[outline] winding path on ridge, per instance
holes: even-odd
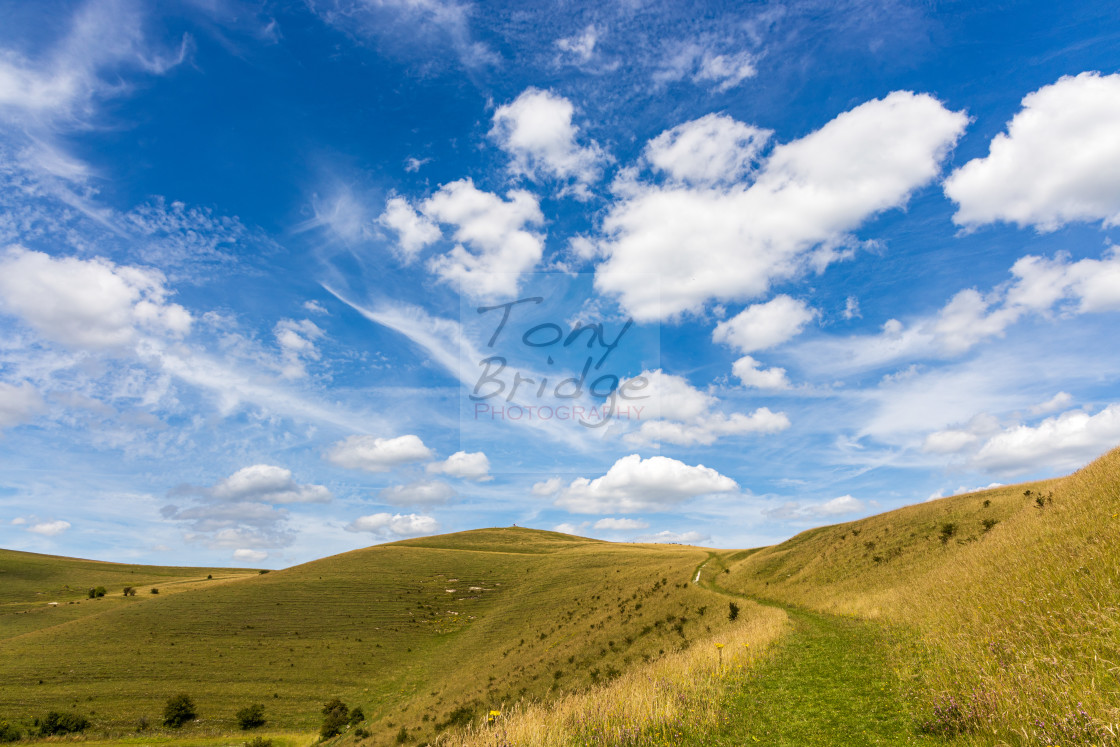
[[[898,682],[888,663],[884,630],[870,622],[820,613],[760,600],[723,589],[713,580],[700,580],[703,569],[717,554],[713,554],[697,568],[696,583],[731,598],[742,598],[782,608],[789,616],[793,629],[775,643],[752,677],[729,698],[730,721],[723,731],[706,741],[705,746],[738,747],[754,743],[777,747],[804,747],[808,745],[945,745],[946,741],[918,732],[899,690]]]

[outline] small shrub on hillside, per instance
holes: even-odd
[[[356,707],[350,711],[349,724],[353,726],[365,720],[365,716],[361,707]]]
[[[396,736],[396,742],[399,744],[403,744],[407,742],[409,737],[407,728],[402,724]]]
[[[350,715],[349,708],[337,697],[324,704],[322,711],[324,718],[320,730],[321,737],[325,739],[338,735],[347,726]]]
[[[43,719],[36,719],[35,723],[38,727],[38,736],[43,737],[82,732],[91,725],[90,721],[82,715],[71,713],[66,714],[51,710]]]
[[[107,592],[106,588],[103,585],[98,587],[91,587],[88,591],[88,598],[97,598],[104,597]]]
[[[170,697],[165,703],[163,724],[172,728],[179,728],[188,721],[195,719],[197,715],[193,701],[188,694],[183,693]]]
[[[991,503],[990,499],[985,499],[983,502],[983,507],[986,508],[990,507]]]
[[[729,602],[729,610],[728,617],[729,621],[735,621],[739,615],[740,610],[739,606],[734,602]]]
[[[1052,492],[1044,493],[1040,491],[1033,491],[1029,490],[1024,491],[1024,497],[1030,499],[1033,497],[1035,507],[1039,509],[1045,508],[1045,506],[1052,503]]]
[[[266,739],[260,736],[256,736],[255,738],[244,743],[244,747],[273,747],[273,743],[271,739]]]
[[[942,543],[945,544],[954,536],[957,530],[957,525],[951,521],[941,524],[939,538]]]
[[[248,730],[262,726],[266,723],[263,704],[253,704],[241,709],[235,714],[241,730]]]
[[[5,721],[0,721],[0,743],[5,743],[17,741],[22,738],[22,734],[19,729]]]
[[[159,589],[157,588],[152,588],[150,591],[151,594],[159,594]]]
[[[999,523],[999,521],[995,519],[987,518],[982,520],[983,531],[986,533]]]
[[[474,709],[468,705],[464,705],[458,707],[449,713],[445,721],[436,724],[437,731],[442,731],[448,728],[456,726],[465,726],[471,723],[474,717]]]

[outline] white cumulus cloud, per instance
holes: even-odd
[[[45,522],[38,522],[27,527],[27,531],[46,536],[55,536],[71,528],[70,522],[60,520]]]
[[[419,437],[414,435],[407,435],[391,438],[381,438],[365,435],[355,435],[333,444],[323,456],[331,463],[344,468],[364,470],[370,472],[385,472],[403,464],[431,459],[432,453]]]
[[[783,294],[777,296],[765,303],[750,305],[732,319],[718,323],[713,333],[713,341],[733,347],[742,353],[749,353],[774,347],[794,338],[816,316],[816,312],[802,301]]]
[[[406,538],[433,534],[440,529],[439,523],[431,516],[413,514],[392,514],[383,512],[359,517],[345,527],[347,531],[356,532],[367,532],[382,538]]]
[[[967,119],[963,113],[949,111],[931,96],[899,91],[844,112],[815,132],[790,143],[776,146],[748,182],[721,188],[642,183],[632,176],[618,180],[614,188],[618,196],[601,225],[607,237],[599,245],[607,258],[597,266],[595,284],[600,292],[617,296],[623,307],[639,321],[664,319],[702,310],[707,301],[744,301],[765,295],[775,281],[789,279],[838,260],[853,242],[849,234],[875,214],[905,205],[913,191],[937,178],[942,160],[964,130]],[[670,283],[650,283],[650,276],[674,280]],[[735,145],[725,158],[738,159]]]
[[[543,237],[530,229],[544,221],[537,199],[526,190],[511,190],[505,199],[495,194],[478,189],[469,178],[444,185],[420,205],[420,212],[430,220],[453,226],[451,237],[457,244],[451,251],[431,258],[427,266],[437,276],[449,284],[458,284],[467,295],[486,299],[510,297],[516,293],[521,275],[533,269],[541,259],[543,251]]]
[[[733,492],[739,487],[735,481],[710,468],[700,465],[692,466],[667,457],[656,456],[643,460],[637,453],[619,459],[603,476],[594,479],[578,478],[562,490],[555,502],[559,506],[575,513],[597,514],[614,513],[631,513],[666,510],[688,499],[703,495]]]
[[[1111,404],[1095,414],[1077,410],[1048,418],[1034,426],[1022,424],[1009,427],[988,439],[969,462],[973,467],[1010,475],[1040,470],[1074,470],[1120,443],[1120,404]]]
[[[453,454],[443,461],[429,464],[426,469],[429,473],[442,474],[458,478],[482,481],[493,479],[489,476],[490,463],[484,452],[477,452],[471,453],[460,451]]]
[[[397,245],[401,258],[407,263],[413,261],[425,247],[439,240],[442,235],[438,227],[429,219],[420,214],[403,197],[391,197],[386,203],[385,210],[378,219],[379,224],[395,231],[399,237]]]
[[[750,356],[744,356],[733,363],[732,372],[745,387],[769,390],[779,390],[789,388],[790,384],[784,368],[774,367],[767,369],[762,368],[760,362]]]
[[[651,165],[679,182],[697,185],[710,185],[738,182],[756,167],[761,150],[773,132],[739,122],[726,115],[710,114],[698,119],[682,124],[665,131],[649,142],[646,147],[645,158]]]
[[[285,468],[266,464],[257,464],[240,469],[228,477],[221,480],[210,489],[210,495],[217,500],[234,502],[241,501],[254,501],[278,504],[307,503],[321,503],[330,501],[332,497],[330,491],[323,485],[299,484],[294,481],[291,470]]]
[[[709,445],[724,437],[752,434],[777,433],[790,427],[790,421],[784,413],[772,411],[765,407],[759,408],[751,413],[726,413],[718,409],[720,402],[718,398],[695,388],[684,378],[658,370],[644,372],[623,384],[635,399],[621,403],[633,411],[641,406],[640,425],[623,436],[624,442],[637,446],[662,443],[682,445]],[[640,390],[625,385],[644,381],[644,385]]]
[[[530,87],[511,103],[498,107],[493,117],[493,128],[489,134],[511,157],[510,171],[536,179],[548,177],[564,180],[573,180],[576,184],[585,186],[597,180],[605,155],[594,140],[583,146],[577,143],[579,129],[572,121],[574,108],[569,100],[553,93]]]
[[[171,292],[164,287],[165,278],[158,270],[116,264],[102,257],[86,260],[70,257],[57,258],[17,246],[8,248],[0,257],[0,309],[20,317],[45,338],[78,348],[93,349],[123,348],[135,342],[142,331],[179,337],[190,331],[192,317],[182,306],[167,302]]]
[[[959,205],[953,221],[969,227],[1002,220],[1048,232],[1073,221],[1102,221],[1106,227],[1120,223],[1120,139],[1115,135],[1120,129],[1120,74],[1105,75],[1086,71],[1076,76],[1067,76],[1024,97],[1021,110],[1011,119],[1006,131],[993,138],[987,157],[973,159],[952,173],[945,183],[945,193]]]

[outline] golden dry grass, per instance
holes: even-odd
[[[436,743],[448,747],[499,747],[510,744],[520,747],[548,747],[556,745],[674,745],[719,731],[730,715],[723,707],[729,693],[752,671],[758,658],[788,627],[788,617],[779,609],[743,601],[739,621],[726,625],[721,633],[695,643],[687,650],[670,654],[627,672],[612,683],[541,702],[520,703],[492,713],[465,729],[443,735]]]

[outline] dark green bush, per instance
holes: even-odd
[[[171,697],[167,700],[164,711],[164,725],[174,728],[179,728],[188,721],[195,719],[197,715],[193,701],[188,694],[182,693]]]
[[[449,713],[445,720],[436,724],[437,731],[442,731],[451,727],[465,726],[471,723],[474,717],[474,709],[468,705],[464,705],[458,707]]]
[[[943,544],[947,543],[956,533],[957,529],[957,524],[950,522],[946,522],[941,525],[939,538]]]
[[[23,737],[19,729],[5,721],[0,721],[0,743],[4,743],[17,741]]]
[[[353,726],[365,720],[365,716],[361,707],[356,707],[350,711],[350,716],[348,722],[351,726]]]
[[[126,586],[123,590],[123,595],[127,597],[136,595],[136,589],[130,586]]]
[[[733,621],[737,619],[740,611],[739,605],[734,602],[729,602],[729,610],[728,617],[729,621]]]
[[[248,730],[262,726],[266,723],[264,716],[264,708],[263,704],[253,704],[241,709],[235,714],[241,730]]]
[[[273,743],[271,739],[266,739],[260,736],[258,736],[253,739],[245,742],[245,747],[272,747]]]
[[[408,732],[406,726],[402,725],[396,736],[396,742],[399,744],[403,744],[407,742],[409,737]]]
[[[44,718],[35,720],[38,727],[38,736],[43,737],[82,732],[91,725],[87,718],[78,714],[70,713],[62,713],[55,711],[50,711]]]
[[[320,731],[320,736],[324,739],[339,735],[349,722],[350,712],[348,707],[337,697],[324,704],[322,711],[324,718]]]

